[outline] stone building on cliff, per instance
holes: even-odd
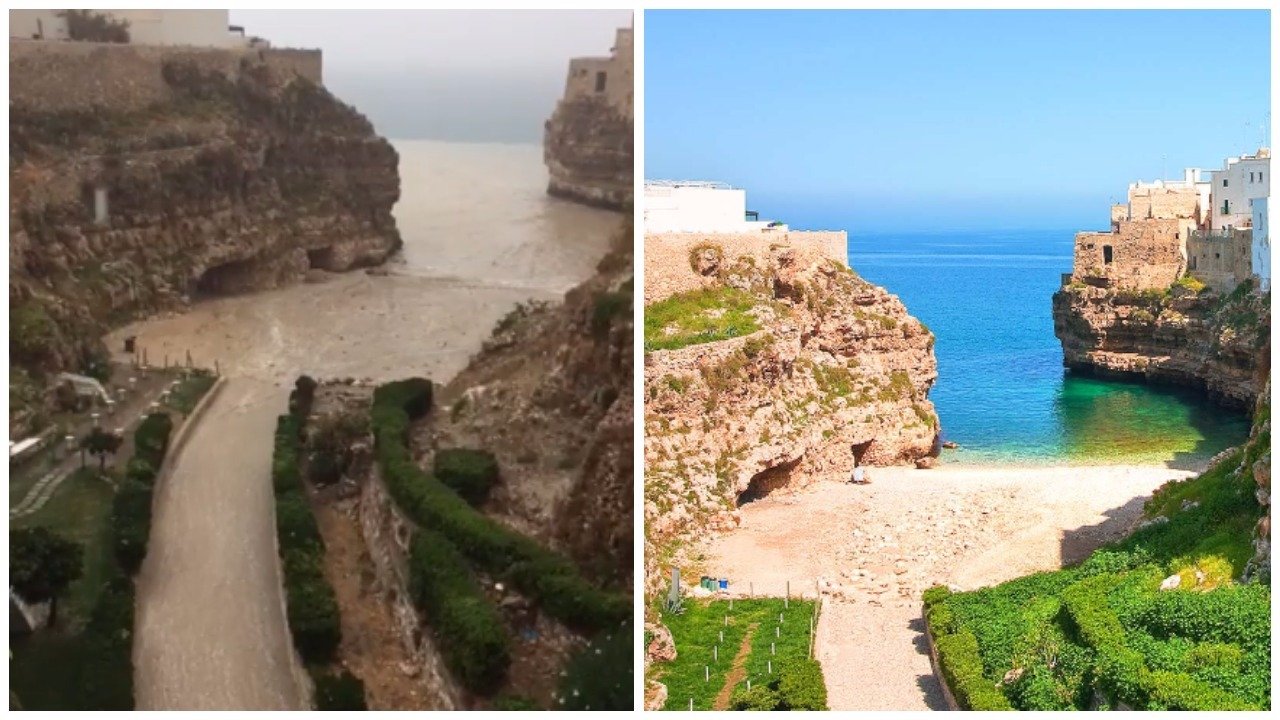
[[[233,48],[250,46],[251,39],[245,37],[243,29],[229,25],[229,11],[212,9],[184,10],[141,9],[137,10],[92,10],[113,21],[126,23],[129,44],[153,45],[185,45],[201,47]],[[10,38],[37,40],[75,40],[66,10],[40,9],[9,10]]]
[[[612,209],[630,208],[633,202],[633,110],[634,92],[633,69],[633,30],[629,28],[618,28],[611,54],[606,57],[581,57],[570,60],[564,95],[545,124],[544,160],[549,172],[548,194],[582,203]]]
[[[1223,169],[1210,172],[1195,168],[1186,168],[1183,179],[1133,183],[1129,186],[1127,203],[1111,206],[1111,228],[1104,232],[1079,232],[1075,240],[1073,272],[1063,281],[1128,290],[1163,290],[1186,274],[1221,292],[1229,291],[1245,280],[1258,275],[1253,266],[1266,233],[1255,239],[1253,231],[1253,203],[1260,201],[1264,209],[1269,186],[1269,150],[1262,148],[1254,155],[1227,159]]]

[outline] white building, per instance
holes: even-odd
[[[720,182],[696,181],[672,181],[660,180],[645,182],[644,228],[646,232],[703,232],[726,233],[759,232],[776,230],[785,232],[788,228],[780,223],[759,220],[757,214],[747,209],[745,191]]]
[[[206,47],[245,47],[249,43],[241,28],[234,32],[229,27],[229,10],[93,10],[119,20],[127,21],[130,44],[151,45],[184,45]],[[63,10],[9,10],[10,38],[53,40],[70,40],[66,18],[62,16]]]
[[[1268,204],[1268,197],[1256,198],[1251,201],[1252,211],[1252,271],[1259,278],[1261,289],[1265,291],[1270,291],[1270,263],[1271,253],[1269,239]]]
[[[1211,229],[1223,230],[1229,227],[1245,227],[1252,219],[1250,200],[1268,197],[1270,176],[1269,164],[1270,156],[1268,148],[1260,148],[1255,155],[1245,155],[1227,159],[1223,169],[1213,171],[1211,181]]]

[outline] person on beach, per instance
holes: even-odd
[[[871,484],[863,466],[857,465],[853,470],[851,480],[852,484]]]

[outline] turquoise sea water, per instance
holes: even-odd
[[[962,448],[944,452],[950,462],[985,462],[1053,464],[1156,462],[1193,469],[1224,448],[1241,442],[1248,434],[1248,419],[1244,414],[1214,406],[1188,390],[1074,376],[1063,370],[1060,344],[1052,332],[1051,295],[1059,287],[1061,273],[1070,272],[1073,232],[976,232],[936,234],[850,233],[850,264],[860,275],[898,295],[910,311],[935,333],[940,378],[929,396],[938,408],[944,439],[956,441]]]

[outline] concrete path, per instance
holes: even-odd
[[[271,486],[269,440],[288,393],[285,387],[263,380],[231,378],[192,432],[168,476],[160,480],[148,553],[138,580],[138,601],[134,653],[137,707],[141,710],[247,710],[308,709],[285,620],[282,589],[275,550],[274,505]]]

